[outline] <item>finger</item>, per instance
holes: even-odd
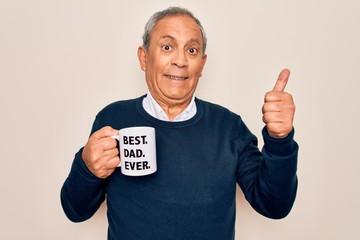
[[[103,158],[107,159],[107,160],[112,158],[117,157],[119,156],[119,152],[118,148],[113,148],[108,150],[107,150],[103,152]]]
[[[265,104],[267,102],[277,102],[282,100],[282,95],[286,93],[283,92],[275,91],[271,91],[267,93],[266,92],[264,99]]]
[[[120,163],[120,159],[119,156],[117,156],[113,158],[109,160],[108,160],[105,166],[105,168],[111,170],[109,169],[114,169],[118,167]]]
[[[110,150],[116,150],[117,148],[117,143],[115,139],[110,137],[106,137],[96,141],[95,146],[98,149],[103,151]]]
[[[96,140],[102,139],[103,138],[110,137],[114,135],[116,135],[118,134],[118,130],[116,130],[109,126],[106,126],[97,131],[92,134],[91,138],[95,139]]]
[[[103,152],[97,157],[92,166],[92,168],[96,171],[100,171],[103,169],[108,169],[114,164],[109,164],[109,162],[114,161],[113,159],[119,158],[119,153],[117,149],[110,149],[112,150],[107,150]]]
[[[271,123],[282,123],[283,121],[283,119],[280,113],[281,112],[266,112],[263,114],[263,118],[262,118],[264,123],[266,124]]]
[[[280,73],[278,77],[277,81],[273,89],[275,91],[279,91],[283,92],[284,91],[288,81],[290,74],[290,70],[288,69],[283,69]]]
[[[265,102],[262,108],[262,113],[271,112],[280,112],[281,110],[281,106],[275,102]]]

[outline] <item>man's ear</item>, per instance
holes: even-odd
[[[206,64],[207,56],[205,53],[202,57],[201,71],[200,76],[201,77],[202,76],[202,72],[205,65]]]
[[[203,69],[205,65],[207,60],[207,55],[205,54],[203,54],[202,59],[202,67]]]
[[[146,71],[146,63],[147,53],[146,49],[142,46],[141,45],[138,49],[138,57],[141,69],[144,71]]]

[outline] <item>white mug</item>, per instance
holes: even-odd
[[[119,130],[119,136],[112,136],[118,140],[119,140],[119,145],[120,157],[121,161],[119,167],[121,166],[121,170],[122,174],[130,176],[142,176],[151,174],[157,171],[156,150],[156,146],[155,129],[152,127],[144,127],[140,126],[138,127],[132,127],[124,128]]]

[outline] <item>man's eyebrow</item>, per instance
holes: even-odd
[[[159,39],[164,39],[168,38],[172,40],[176,40],[175,37],[174,37],[170,35],[167,35],[163,36]]]
[[[191,43],[196,43],[200,45],[201,45],[201,41],[200,43],[199,39],[195,38],[191,38],[190,40],[189,38],[188,44]]]

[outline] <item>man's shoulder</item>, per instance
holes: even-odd
[[[111,103],[104,107],[98,114],[98,116],[105,115],[113,114],[115,113],[119,113],[119,111],[124,112],[124,111],[127,112],[131,110],[133,110],[132,111],[136,109],[136,106],[137,102],[144,96],[140,96],[142,97],[139,97],[131,99],[119,100]]]
[[[252,138],[253,136],[242,119],[240,115],[228,109],[228,108],[218,104],[198,99],[198,103],[202,108],[203,113],[204,117],[202,118],[205,124],[204,125],[210,126],[214,129],[220,130],[221,134],[226,133],[228,136],[233,135],[240,136],[244,141],[244,138],[248,137]]]
[[[216,116],[222,116],[222,117],[226,116],[232,118],[240,118],[240,116],[232,111],[226,107],[219,104],[208,101],[202,99],[196,98],[196,102],[197,101],[199,105],[202,105],[203,110],[205,114],[208,114]]]

